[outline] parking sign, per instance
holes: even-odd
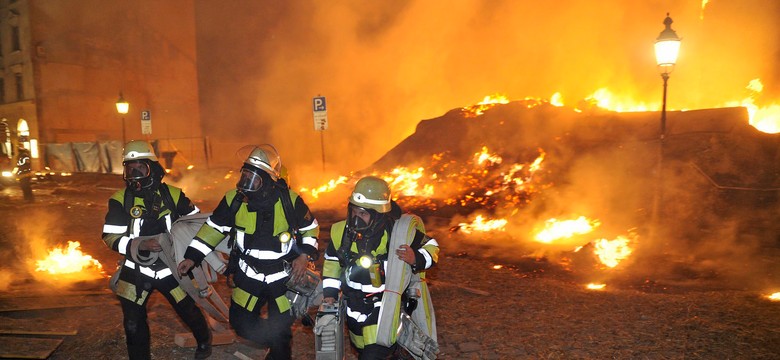
[[[313,98],[312,107],[313,105],[313,114],[314,126],[315,130],[322,131],[326,130],[328,127],[327,113],[326,106],[326,100],[324,96],[318,96]]]

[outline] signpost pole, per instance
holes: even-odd
[[[323,96],[318,95],[318,96],[313,98],[313,114],[314,126],[315,130],[320,132],[321,143],[322,159],[322,165],[323,173],[325,170],[325,157],[324,136],[324,132],[328,126],[326,103],[326,98]]]
[[[321,143],[322,161],[322,169],[324,173],[325,171],[325,156],[324,137],[324,131],[320,131]]]

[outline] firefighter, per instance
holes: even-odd
[[[172,306],[178,315],[191,330],[197,343],[194,359],[204,359],[210,357],[212,335],[203,314],[193,298],[189,297],[180,286],[171,269],[159,258],[152,263],[143,265],[133,260],[133,252],[150,259],[153,253],[163,251],[157,238],[147,240],[135,239],[140,236],[157,235],[169,232],[172,224],[178,217],[198,213],[199,209],[180,189],[162,182],[165,172],[149,143],[142,141],[129,141],[123,150],[123,177],[126,187],[116,192],[109,200],[102,237],[107,246],[125,256],[118,274],[115,290],[122,308],[128,354],[130,359],[150,359],[150,335],[146,305],[153,291],[158,290]]]
[[[230,324],[238,336],[270,349],[266,358],[278,360],[291,358],[292,325],[295,319],[290,310],[290,303],[286,295],[288,281],[299,281],[303,279],[310,262],[317,253],[318,223],[301,197],[289,188],[281,177],[281,160],[275,148],[268,144],[254,147],[242,166],[236,188],[228,191],[192,241],[185,253],[185,258],[178,267],[180,273],[186,273],[193,265],[198,263],[229,235],[232,249],[227,270],[228,283],[233,289],[229,314]],[[261,310],[266,306],[267,318],[261,318]]]
[[[391,191],[387,182],[378,177],[367,176],[362,178],[356,183],[348,204],[347,219],[336,223],[331,228],[331,241],[326,250],[323,268],[323,302],[333,304],[341,291],[346,303],[347,324],[352,345],[357,349],[360,359],[385,359],[393,355],[397,344],[390,347],[382,346],[376,343],[377,325],[381,310],[382,296],[385,289],[385,273],[390,252],[389,245],[393,225],[400,215],[401,210],[391,199]],[[426,237],[426,241],[413,248],[405,244],[392,250],[398,258],[410,265],[413,271],[420,272],[430,268],[438,261],[439,246],[436,240]]]
[[[34,198],[31,184],[33,173],[32,174],[31,157],[30,152],[25,148],[20,146],[18,149],[17,166],[17,175],[25,201],[29,202],[33,202]]]

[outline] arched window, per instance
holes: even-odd
[[[30,148],[30,134],[29,127],[27,121],[23,119],[19,119],[17,126],[17,133],[19,145],[20,145],[29,150]]]

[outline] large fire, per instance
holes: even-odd
[[[46,258],[36,261],[36,272],[44,272],[53,275],[66,275],[81,274],[87,277],[96,277],[91,275],[100,274],[103,270],[102,265],[90,255],[83,253],[80,249],[80,242],[76,241],[68,241],[67,247],[56,247],[50,250]]]

